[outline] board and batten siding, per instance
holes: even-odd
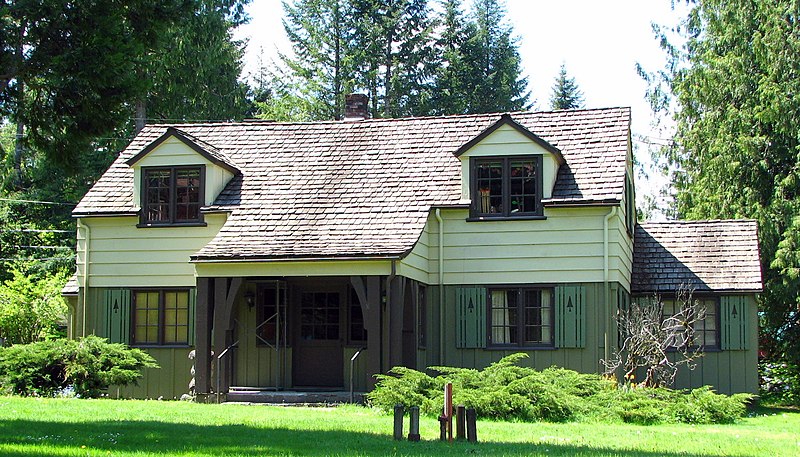
[[[603,343],[605,330],[602,317],[604,310],[603,283],[584,283],[575,286],[582,287],[582,302],[583,321],[582,332],[583,340],[578,344],[565,344],[565,346],[584,346],[582,347],[558,347],[537,349],[509,348],[491,348],[486,345],[486,332],[481,333],[483,340],[474,342],[476,347],[459,347],[458,340],[459,336],[457,303],[459,294],[466,286],[445,286],[444,291],[445,310],[444,341],[443,361],[438,360],[438,341],[432,341],[434,350],[428,352],[427,364],[465,367],[481,369],[513,353],[525,352],[529,357],[520,364],[538,369],[545,369],[554,365],[586,373],[597,373],[603,371],[599,361],[604,357]],[[432,311],[430,318],[438,325],[439,300],[437,287],[430,287],[429,292],[429,307]],[[611,309],[616,309],[616,294],[609,296]],[[613,326],[608,332],[616,336],[616,330]],[[559,325],[557,316],[554,325]],[[486,308],[487,302],[480,305]],[[612,344],[617,343],[614,337]]]
[[[740,392],[758,393],[758,323],[757,304],[754,294],[746,295],[724,295],[720,297],[721,302],[720,313],[721,322],[720,335],[722,349],[717,351],[705,351],[697,361],[697,367],[693,370],[680,369],[676,378],[676,388],[696,388],[706,385],[712,385],[718,392],[728,394]],[[739,329],[735,332],[737,337],[741,337],[741,344],[731,345],[725,345],[726,341],[731,335],[725,325],[725,303],[726,299],[734,299],[745,306],[746,321],[742,323],[744,333],[739,335]]]
[[[81,225],[89,226],[89,287],[195,287],[195,266],[190,261],[190,256],[198,251],[216,235],[226,220],[226,214],[217,213],[204,215],[206,227],[165,227],[137,228],[138,216],[86,217],[80,219]],[[84,286],[86,243],[86,229],[82,227],[78,231],[77,256],[77,269],[79,285]]]
[[[545,208],[546,219],[540,220],[466,222],[469,212],[465,209],[441,209],[444,228],[443,245],[444,269],[444,283],[448,285],[469,284],[541,284],[602,282],[604,263],[604,220],[610,207],[581,207],[577,208]],[[612,217],[609,223],[609,281],[620,283],[630,290],[631,240],[624,227],[624,217]],[[427,251],[429,273],[426,284],[438,284],[438,235],[439,225],[435,217],[430,215],[426,227],[427,249],[418,245],[412,252],[422,259]]]
[[[134,204],[141,207],[141,167],[181,166],[204,165],[206,172],[204,185],[205,189],[204,201],[205,205],[211,205],[233,176],[231,172],[211,162],[177,138],[171,137],[166,140],[133,165],[134,173]]]

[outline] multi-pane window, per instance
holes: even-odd
[[[336,292],[305,292],[301,294],[300,307],[300,338],[304,340],[336,340],[340,338],[339,334],[340,324],[340,294]]]
[[[147,291],[134,291],[133,296],[134,305],[133,320],[133,343],[137,345],[187,345],[189,340],[189,290],[149,290]]]
[[[690,346],[706,348],[719,348],[719,334],[718,317],[719,303],[716,298],[702,298],[700,299],[692,299],[694,304],[693,309],[698,311],[704,310],[705,314],[704,318],[695,320],[690,311],[686,317],[690,319],[694,320],[693,329],[693,341],[690,342]],[[663,300],[663,313],[665,318],[672,316],[680,312],[681,303],[674,300]]]
[[[257,298],[257,309],[256,344],[274,347],[279,344],[286,345],[288,326],[286,320],[286,288],[285,287],[263,287],[258,289]]]
[[[202,167],[167,167],[163,168],[143,168],[143,222],[149,224],[167,224],[199,222],[202,220],[200,210],[202,203],[202,181],[203,171]]]
[[[530,157],[516,157],[481,159],[474,160],[472,189],[473,187],[473,216],[480,217],[494,217],[537,216],[542,214],[541,202],[542,184],[541,176],[542,156],[532,156]]]
[[[490,344],[498,346],[520,346],[524,347],[547,346],[553,346],[553,295],[551,289],[525,288],[505,288],[501,289],[489,289],[488,299],[489,303],[490,337]]]

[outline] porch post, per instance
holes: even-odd
[[[195,391],[198,397],[206,397],[210,392],[211,362],[211,325],[213,313],[213,306],[211,297],[213,293],[213,285],[210,278],[197,277],[196,282],[196,291],[197,295],[195,317]],[[201,401],[205,398],[200,398]]]
[[[388,292],[390,296],[387,300],[389,304],[388,341],[388,365],[387,370],[403,364],[403,315],[405,303],[405,295],[406,277],[397,276],[392,279]]]
[[[243,282],[243,278],[239,277],[233,278],[216,278],[215,283],[214,332],[215,362],[222,352],[233,343],[232,334],[232,311],[234,302]],[[220,393],[227,393],[231,381],[232,361],[233,354],[230,350],[220,361],[220,373],[217,374],[220,380]],[[212,383],[216,388],[216,378]]]
[[[380,327],[381,323],[380,312],[380,278],[377,276],[351,276],[351,284],[356,292],[361,306],[365,329],[367,330],[367,345],[366,378],[367,389],[371,390],[374,388],[376,381],[375,375],[381,373],[381,351],[382,353]]]

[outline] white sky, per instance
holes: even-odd
[[[519,49],[523,65],[523,73],[529,77],[529,89],[536,102],[535,109],[548,110],[551,89],[562,62],[566,64],[568,74],[573,77],[584,94],[587,108],[626,106],[632,107],[632,132],[635,140],[639,135],[657,137],[652,131],[652,115],[644,97],[646,85],[636,73],[635,66],[637,62],[650,71],[662,69],[665,59],[652,31],[651,22],[674,26],[686,10],[677,5],[673,12],[670,0],[506,0],[507,15],[519,39]],[[281,22],[283,12],[280,0],[256,0],[247,8],[252,20],[240,28],[236,37],[249,39],[244,69],[246,74],[255,72],[260,51],[265,62],[277,59],[277,51],[290,52],[290,47]],[[655,188],[663,184],[663,179],[654,178],[649,184],[638,178],[639,192],[653,193]],[[637,158],[644,163],[649,163],[647,148],[644,144],[638,144]]]

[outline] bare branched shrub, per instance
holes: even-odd
[[[691,370],[696,366],[695,360],[703,354],[695,340],[695,323],[705,320],[706,309],[692,298],[692,291],[680,288],[676,296],[674,313],[665,314],[664,303],[660,296],[655,295],[649,299],[632,301],[628,308],[619,310],[617,320],[621,337],[620,349],[613,353],[609,360],[603,360],[607,375],[616,375],[620,369],[624,374],[624,381],[635,383],[637,371],[644,370],[644,379],[639,384],[649,387],[669,386],[673,383],[679,367],[684,366]]]

